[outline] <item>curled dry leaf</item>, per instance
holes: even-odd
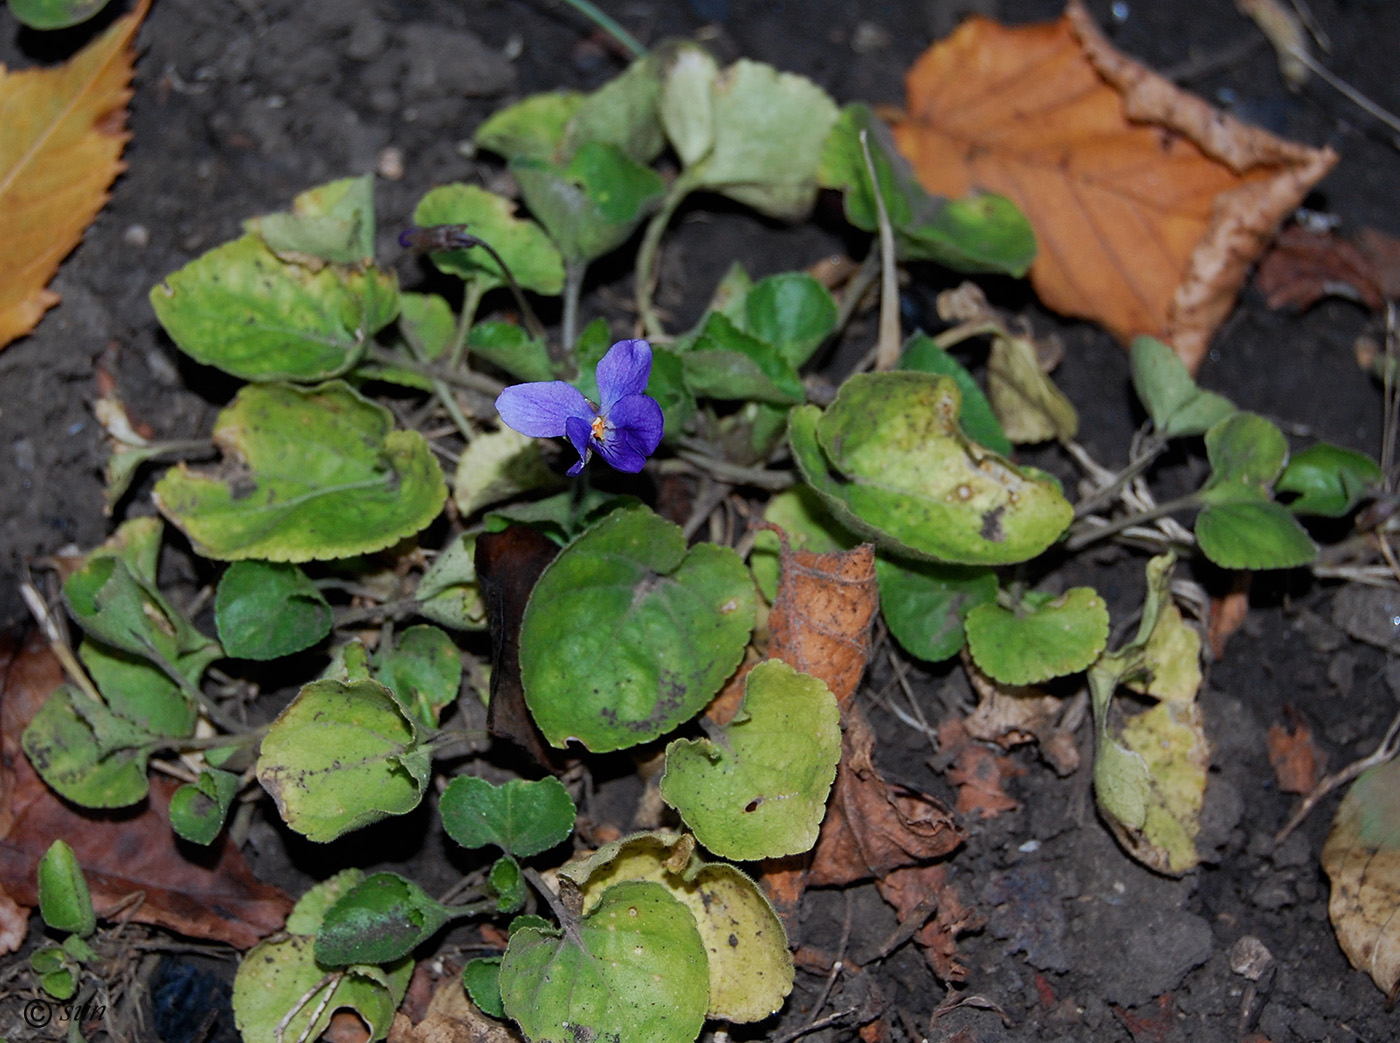
[[[1147,333],[1169,342],[1192,370],[1200,364],[1215,329],[1228,313],[1250,269],[1285,218],[1337,160],[1334,152],[1288,142],[1219,112],[1111,47],[1078,0],[1073,0],[1055,23],[1011,28],[975,16],[920,58],[908,76],[907,114],[894,127],[895,140],[929,192],[953,198],[984,190],[1009,196],[1029,218],[1040,246],[1029,276],[1041,299],[1058,311],[1099,321],[1124,341]]]
[[[886,781],[872,763],[874,736],[858,707],[853,704],[842,713],[845,730],[841,761],[828,810],[812,859],[807,883],[816,886],[837,886],[887,874],[897,868],[921,863],[948,854],[962,843],[965,835],[950,811],[934,797]]]
[[[162,777],[152,778],[149,797],[142,805],[116,812],[88,812],[61,801],[37,776],[20,747],[20,734],[37,709],[62,679],[61,667],[36,634],[22,646],[15,640],[0,648],[0,785],[0,884],[18,903],[37,905],[37,865],[53,840],[63,838],[73,847],[86,878],[98,916],[108,914],[139,891],[145,896],[130,915],[136,921],[163,926],[191,937],[223,941],[242,950],[281,927],[293,903],[284,891],[255,879],[239,850],[224,839],[215,843],[201,862],[189,861],[178,847],[167,812],[176,784]]]
[[[1033,686],[1008,685],[997,682],[982,672],[964,648],[962,659],[965,671],[979,698],[978,707],[961,722],[968,736],[986,742],[994,742],[1007,749],[1029,742],[1038,742],[1041,755],[1062,778],[1079,769],[1080,757],[1072,728],[1062,728],[1059,722],[1064,708],[1064,701]]]

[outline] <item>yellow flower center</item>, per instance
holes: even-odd
[[[591,431],[592,437],[598,441],[603,442],[606,425],[605,418],[601,416],[596,416],[591,423]]]

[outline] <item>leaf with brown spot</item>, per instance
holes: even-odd
[[[785,531],[769,522],[761,526],[777,533],[780,541],[780,583],[769,618],[770,655],[825,682],[843,711],[855,693],[870,658],[870,628],[879,605],[872,544],[863,544],[846,551],[820,553],[790,548]]]
[[[1011,28],[975,16],[923,55],[908,74],[907,114],[894,127],[895,141],[930,194],[953,198],[980,190],[1011,198],[1029,218],[1040,246],[1029,276],[1043,302],[1062,313],[1094,319],[1125,341],[1147,333],[1170,343],[1193,371],[1204,357],[1212,334],[1231,309],[1249,271],[1284,219],[1337,160],[1336,153],[1286,141],[1237,121],[1112,48],[1078,0],[1071,0],[1063,17],[1052,23]]]
[[[109,186],[125,166],[119,157],[130,135],[124,126],[134,57],[130,42],[146,12],[149,0],[142,0],[131,13],[119,19],[62,67],[11,72],[0,65],[0,113],[4,113],[0,147],[0,227],[5,230],[0,243],[0,347],[29,332],[60,297],[46,287],[64,257],[78,244],[88,226],[109,197]]]
[[[177,843],[169,821],[168,805],[177,784],[162,777],[152,778],[148,800],[134,807],[113,812],[88,811],[66,804],[53,794],[32,769],[19,744],[20,733],[49,693],[62,681],[61,667],[36,634],[23,644],[11,635],[0,647],[0,809],[0,885],[20,904],[37,906],[37,864],[53,840],[63,838],[75,849],[99,916],[105,916],[138,891],[145,896],[131,914],[131,919],[168,928],[191,937],[222,941],[244,950],[282,926],[293,903],[283,891],[255,879],[238,849],[223,838],[207,850],[187,855]]]
[[[1315,789],[1325,763],[1325,755],[1318,748],[1308,727],[1291,707],[1286,707],[1285,712],[1289,719],[1289,725],[1271,724],[1266,740],[1270,762],[1274,769],[1280,792],[1303,795],[1310,793]]]

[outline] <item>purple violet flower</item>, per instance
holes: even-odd
[[[567,437],[581,457],[566,473],[577,476],[594,451],[619,472],[638,473],[662,440],[664,425],[662,410],[657,401],[645,394],[652,364],[652,350],[647,340],[635,339],[616,342],[597,364],[596,377],[601,403],[596,407],[577,389],[564,381],[532,382],[507,387],[494,403],[505,425],[529,437]]]

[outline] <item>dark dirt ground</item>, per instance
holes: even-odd
[[[396,257],[395,235],[424,191],[442,181],[498,181],[499,168],[467,147],[474,127],[500,104],[536,89],[596,87],[622,66],[575,13],[549,0],[157,0],[141,32],[126,175],[54,285],[64,299],[32,335],[0,352],[0,624],[25,618],[15,589],[23,562],[71,543],[90,548],[110,530],[101,508],[102,434],[91,413],[95,365],[104,358],[134,416],[170,438],[205,432],[232,385],[184,361],[160,332],[145,295],[166,273],[239,232],[242,218],[283,208],[306,186],[383,166],[385,150],[398,150],[403,176],[379,181],[380,257]],[[1327,882],[1316,864],[1335,798],[1277,851],[1269,841],[1296,801],[1277,792],[1263,737],[1289,705],[1311,724],[1334,767],[1370,751],[1396,709],[1398,675],[1381,650],[1353,643],[1329,623],[1332,588],[1292,574],[1259,579],[1249,622],[1210,671],[1202,700],[1215,751],[1210,810],[1218,861],[1177,882],[1153,875],[1124,856],[1095,817],[1086,773],[1060,780],[1029,753],[1019,753],[1018,810],[970,827],[970,842],[950,860],[954,879],[989,922],[960,945],[970,973],[962,990],[999,1004],[1007,1018],[968,1005],[929,1025],[946,989],[909,947],[838,982],[822,1011],[812,1010],[825,977],[802,972],[785,1016],[732,1037],[772,1039],[819,1014],[852,1005],[872,980],[884,997],[893,1039],[1234,1042],[1253,1029],[1274,1042],[1400,1040],[1400,1020],[1368,977],[1348,967],[1326,918]],[[1163,71],[1196,69],[1187,86],[1291,137],[1336,148],[1343,159],[1311,202],[1345,222],[1399,235],[1400,155],[1371,121],[1321,84],[1287,94],[1270,53],[1250,25],[1226,1],[1129,3],[1115,22],[1105,1],[1089,4],[1121,48]],[[825,0],[613,0],[605,5],[646,44],[674,34],[703,38],[726,60],[743,54],[816,79],[840,101],[902,102],[904,68],[970,6],[1013,23],[1056,16],[1056,0],[908,0],[866,5]],[[1202,383],[1283,424],[1300,445],[1313,436],[1379,453],[1380,393],[1353,361],[1352,343],[1372,322],[1357,306],[1331,301],[1302,316],[1269,312],[1249,290],[1200,374]],[[780,230],[739,212],[684,215],[667,255],[660,302],[681,320],[697,313],[719,273],[737,256],[756,274],[808,265],[841,244],[819,225]],[[1102,332],[1025,306],[1038,331],[1059,330],[1068,350],[1056,380],[1081,411],[1084,444],[1105,464],[1122,464],[1134,415],[1123,354]],[[1400,109],[1395,73],[1400,7],[1377,0],[1311,0],[1333,44],[1330,68],[1383,105]],[[847,958],[859,964],[893,926],[893,915],[870,887],[810,895],[802,930],[807,944],[834,950],[849,900],[853,927]],[[873,705],[887,774],[917,787],[946,793],[926,739]],[[305,843],[285,848],[270,827],[255,835],[255,865],[296,894],[331,857],[365,860],[363,838],[316,857]],[[1230,948],[1246,934],[1262,940],[1278,967],[1241,1029],[1246,980],[1230,971]],[[81,32],[41,38],[2,17],[0,59],[12,68],[67,55]],[[1141,561],[1121,556],[1089,577],[1122,621],[1141,597]],[[913,671],[928,717],[937,723],[965,696],[946,669]],[[398,866],[433,890],[444,873],[433,843],[412,839]],[[624,321],[606,295],[591,294],[584,311]],[[226,1011],[207,1039],[234,1038]],[[405,258],[400,278],[411,286],[422,268]],[[807,1038],[854,1039],[839,1026]]]

